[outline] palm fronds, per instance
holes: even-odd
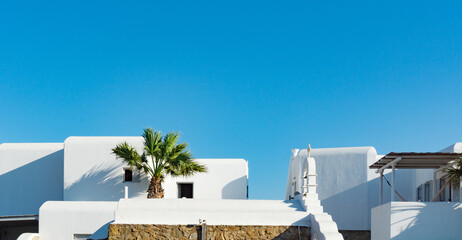
[[[112,150],[113,154],[114,154],[119,158],[123,160],[130,168],[134,168],[134,167],[140,170],[142,165],[142,158],[138,153],[135,148],[130,145],[126,142],[119,144],[114,148]]]
[[[150,128],[148,128],[143,131],[142,137],[144,138],[144,147],[143,151],[140,155],[134,147],[125,142],[117,145],[112,151],[116,156],[124,161],[127,165],[141,170],[152,177],[163,179],[166,175],[177,176],[191,176],[197,173],[207,172],[205,165],[200,164],[193,160],[191,152],[187,149],[188,143],[177,143],[179,138],[179,133],[171,132],[162,137],[162,133],[159,131],[155,131]]]
[[[446,169],[445,170],[446,176],[449,180],[453,189],[456,189],[460,188],[460,183],[462,175],[462,158],[459,158],[453,166]]]

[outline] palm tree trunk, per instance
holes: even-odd
[[[147,189],[148,194],[147,198],[163,198],[164,196],[164,190],[162,187],[162,178],[160,178],[152,177],[150,183],[148,190]]]

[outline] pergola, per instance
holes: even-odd
[[[404,152],[400,153],[391,152],[380,159],[368,168],[377,169],[375,173],[380,173],[380,188],[379,205],[383,204],[383,173],[385,169],[392,168],[391,193],[391,201],[394,201],[395,191],[394,189],[395,185],[395,169],[435,169],[433,176],[433,193],[436,194],[436,172],[447,167],[457,159],[462,157],[462,153],[443,153],[439,152],[433,153],[429,152],[425,153],[408,152]]]

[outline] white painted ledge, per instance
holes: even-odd
[[[261,200],[226,200],[182,199],[121,199],[115,214],[115,224],[151,224],[182,225],[197,224],[200,219],[205,219],[209,225],[244,225],[297,226],[309,226],[309,213],[304,210],[299,201]]]

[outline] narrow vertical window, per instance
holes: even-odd
[[[133,180],[133,171],[130,169],[124,169],[124,181],[127,182],[132,182]]]
[[[417,189],[417,198],[416,200],[420,202],[422,201],[422,185],[420,185]]]

